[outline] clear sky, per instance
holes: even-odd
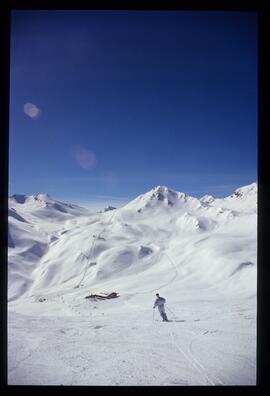
[[[158,185],[166,185],[171,188],[198,197],[208,193],[220,198],[230,194],[235,188],[257,181],[257,17],[255,12],[135,11],[52,11],[17,11],[12,13],[11,48],[9,193],[34,194],[45,191],[57,199],[78,203],[120,204]]]

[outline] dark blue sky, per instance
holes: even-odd
[[[76,202],[107,201],[112,203],[132,198],[160,184],[198,197],[207,193],[217,196],[229,195],[235,188],[257,180],[257,16],[254,12],[116,11],[17,11],[12,13],[10,131],[10,194],[47,192],[56,198]]]

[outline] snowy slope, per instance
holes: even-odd
[[[23,337],[9,349],[10,383],[58,384],[63,383],[96,385],[111,384],[152,385],[255,384],[256,332],[256,276],[257,224],[257,183],[238,189],[228,197],[217,199],[209,195],[198,199],[162,186],[157,187],[139,196],[121,208],[95,213],[73,205],[64,204],[44,194],[33,196],[12,196],[9,202],[9,278],[10,346],[18,332],[33,329],[33,343]],[[175,321],[167,324],[167,329],[153,319],[151,310],[156,291],[165,295],[168,303],[168,316]],[[37,379],[35,364],[48,345],[50,330],[54,334],[49,356],[55,363],[55,369],[50,369],[46,363]],[[92,303],[84,298],[89,293],[117,291],[120,295],[118,299]],[[81,352],[73,366],[75,350],[71,345],[67,352],[64,347],[71,340]],[[117,356],[115,368],[108,375],[109,361]],[[24,355],[28,363],[26,376],[23,366]],[[90,361],[93,354],[98,355],[98,364]],[[172,364],[167,364],[168,355]]]
[[[54,241],[58,240],[61,235],[66,232],[67,228],[77,223],[77,221],[90,213],[86,209],[73,205],[66,204],[53,199],[47,194],[32,195],[34,196],[16,195],[9,198],[9,203],[8,220],[9,224],[8,237],[8,261],[9,267],[8,271],[9,289],[9,301],[18,298],[25,293],[33,282],[33,272],[39,265],[41,258],[49,251],[51,246]]]

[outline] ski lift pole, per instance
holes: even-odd
[[[112,220],[115,214],[115,210],[109,220],[108,224],[102,229],[98,235],[93,235],[94,238],[91,245],[90,251],[88,257],[83,253],[81,251],[81,254],[85,256],[87,259],[88,261],[91,257],[92,251],[93,251],[93,247],[97,239],[99,239],[101,234],[106,230],[109,224]],[[85,277],[89,267],[90,267],[89,263],[88,262],[85,268],[85,272],[84,270],[83,276],[79,283],[75,286],[75,288],[79,288],[83,281]]]

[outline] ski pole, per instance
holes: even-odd
[[[153,308],[153,322],[154,320],[155,310]]]

